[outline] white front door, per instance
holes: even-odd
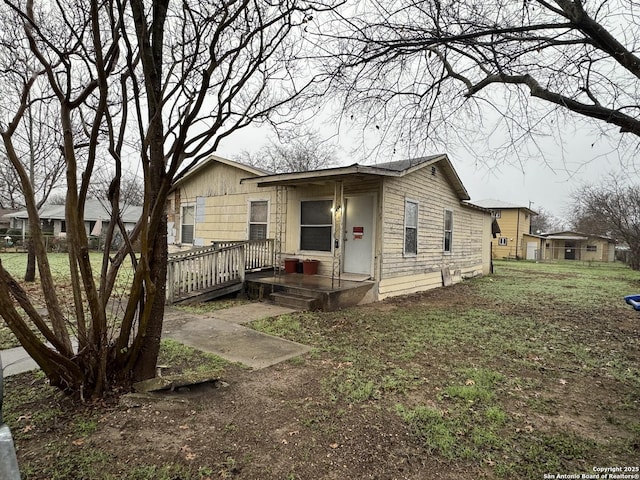
[[[529,260],[536,260],[537,248],[537,242],[527,242],[527,246],[526,259]]]
[[[370,195],[361,195],[359,196],[345,197],[344,224],[345,229],[343,238],[344,252],[344,272],[361,274],[372,275],[372,265],[374,241],[375,233],[374,228],[375,224],[374,219],[374,196]]]

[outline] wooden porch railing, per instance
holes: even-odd
[[[245,270],[250,271],[275,266],[275,251],[273,238],[263,240],[236,241],[216,242],[212,242],[212,247],[217,248],[223,248],[240,245],[244,246],[245,256]]]
[[[188,251],[169,254],[167,268],[166,299],[167,303],[172,303],[180,299],[202,292],[233,283],[243,283],[246,271],[273,266],[274,257],[273,248],[273,240],[264,240],[260,241],[228,242],[216,242],[212,246],[193,249]]]

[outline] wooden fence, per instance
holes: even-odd
[[[261,240],[259,241],[227,242],[214,242],[212,246],[198,248],[169,255],[167,267],[166,299],[169,304],[181,299],[196,295],[200,292],[204,292],[235,283],[239,284],[244,282],[245,272],[263,268],[274,267],[274,253],[273,240]]]

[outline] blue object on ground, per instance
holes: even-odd
[[[632,305],[635,310],[640,311],[640,294],[636,294],[634,295],[629,295],[624,297],[625,300],[627,304]]]

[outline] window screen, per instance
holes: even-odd
[[[445,210],[444,217],[444,252],[449,254],[452,250],[452,241],[453,219],[453,212],[449,210]]]

